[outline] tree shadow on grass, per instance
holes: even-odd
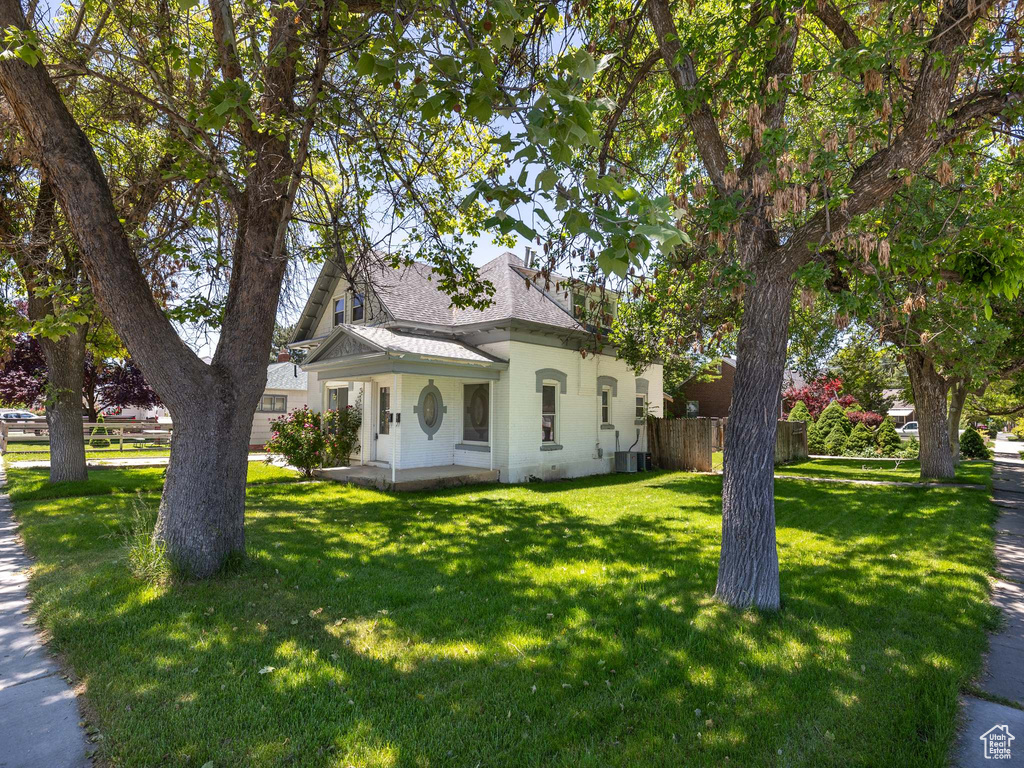
[[[931,512],[918,514],[909,501],[897,518],[877,511],[869,499],[836,498],[777,483],[785,610],[776,616],[733,612],[710,600],[718,562],[720,479],[705,476],[649,475],[641,482],[588,482],[391,495],[320,483],[250,489],[247,531],[250,560],[240,571],[206,583],[152,589],[128,577],[115,544],[88,536],[115,523],[116,508],[105,508],[99,521],[27,511],[29,532],[46,562],[71,549],[65,568],[45,569],[34,584],[41,616],[88,684],[90,699],[104,718],[106,755],[117,764],[314,765],[724,765],[882,765],[942,765],[949,745],[959,685],[975,669],[984,641],[983,549],[974,536],[979,510],[953,510],[954,497],[937,499]]]

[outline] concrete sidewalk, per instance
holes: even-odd
[[[1019,707],[1024,707],[1024,461],[997,456],[993,473],[994,501],[1001,511],[997,521],[995,549],[999,579],[993,586],[992,601],[1002,612],[1001,628],[992,636],[983,674],[977,687],[994,698],[1013,702]],[[956,749],[956,766],[971,768],[992,765],[995,758],[999,765],[1024,767],[1024,710],[968,695],[963,702],[964,725]],[[1004,738],[1009,745],[1009,756],[1005,758],[986,757],[986,744]]]
[[[78,725],[80,718],[75,695],[65,680],[60,676],[58,667],[46,650],[28,612],[29,602],[26,591],[30,562],[18,539],[8,496],[2,492],[6,481],[5,473],[0,465],[0,768],[86,768],[91,762],[86,755],[87,746],[85,734]]]

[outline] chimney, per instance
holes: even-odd
[[[277,362],[290,362],[291,358],[289,351],[285,348],[281,348],[278,354],[277,358]]]
[[[529,246],[525,246],[525,266],[531,270],[534,266],[534,258],[535,252],[533,248]]]

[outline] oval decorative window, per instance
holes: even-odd
[[[432,427],[436,424],[437,416],[437,400],[436,396],[433,392],[429,392],[424,396],[423,407],[423,414],[424,422],[427,427]]]
[[[432,378],[421,391],[417,403],[413,408],[418,417],[420,427],[426,435],[428,440],[432,440],[435,433],[440,429],[446,410],[440,390],[434,384]]]

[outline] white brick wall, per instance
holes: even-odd
[[[510,460],[503,474],[503,480],[522,482],[533,476],[545,479],[580,476],[611,471],[617,430],[619,450],[627,450],[635,442],[639,429],[640,439],[634,450],[645,449],[645,429],[635,424],[635,375],[624,362],[603,355],[584,358],[576,351],[512,341],[509,383],[511,393],[510,412],[513,416],[513,428],[508,431]],[[562,450],[541,451],[541,395],[536,389],[536,371],[544,368],[552,368],[567,374],[566,394],[558,394],[556,441]],[[617,379],[617,396],[611,398],[613,430],[601,430],[597,376],[611,376]],[[654,366],[642,375],[649,381],[649,398],[660,414],[662,404],[662,366]],[[603,448],[603,456],[598,457],[597,447]]]
[[[632,447],[639,431],[641,438],[633,450],[645,450],[646,430],[635,423],[635,375],[624,362],[605,356],[581,357],[577,351],[521,342],[502,342],[480,346],[488,353],[510,361],[509,369],[491,383],[492,403],[491,444],[494,468],[500,470],[502,482],[523,482],[532,476],[547,479],[610,472],[613,466],[613,451]],[[399,375],[398,392],[393,394],[394,409],[401,414],[401,422],[391,428],[398,468],[457,464],[482,467],[491,466],[490,453],[454,449],[462,440],[463,386],[479,380],[439,376]],[[557,442],[563,449],[554,451],[541,451],[541,394],[536,391],[536,370],[550,367],[567,374],[567,393],[557,395]],[[428,440],[413,409],[423,389],[432,378],[447,408],[440,429]],[[373,460],[373,439],[377,415],[373,408],[370,383],[350,383],[350,404],[362,389],[365,407],[362,434],[366,460]],[[617,396],[611,398],[611,422],[615,429],[600,430],[600,402],[597,385],[597,376],[613,376],[617,381]],[[649,397],[654,413],[662,414],[662,368],[658,364],[642,374],[649,381]],[[322,382],[310,374],[309,402],[316,411],[322,407]],[[379,386],[393,386],[393,377],[389,374],[373,378]],[[596,455],[600,446],[603,456]]]

